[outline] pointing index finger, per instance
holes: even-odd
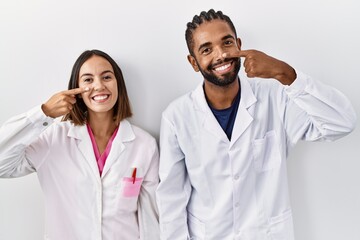
[[[225,58],[240,57],[244,57],[246,58],[248,56],[249,52],[249,50],[239,50],[239,51],[231,53],[232,54],[227,53],[223,53],[223,57]]]
[[[77,88],[64,91],[63,93],[67,95],[75,95],[80,94],[86,92],[90,90],[87,86],[86,88]]]

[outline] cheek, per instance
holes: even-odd
[[[119,93],[118,92],[116,88],[113,92],[113,98],[117,101]]]
[[[81,87],[85,86],[84,82],[78,81],[78,86]]]
[[[199,68],[204,69],[202,70],[207,70],[210,65],[211,67],[212,62],[210,57],[205,57],[200,59],[199,58],[198,64]]]
[[[239,50],[235,45],[234,47],[230,49],[227,51],[227,55],[231,55],[229,56],[236,55],[239,51]]]
[[[92,83],[79,81],[78,83],[78,87],[83,88],[87,88],[85,87],[92,88]]]
[[[87,101],[89,94],[89,92],[84,92],[86,93],[82,93],[80,96],[80,98],[81,98],[85,101]],[[81,87],[80,85],[79,87]]]
[[[118,97],[118,93],[117,82],[113,82],[115,83],[111,84],[111,86],[109,86],[113,95],[117,98]]]

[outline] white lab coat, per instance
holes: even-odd
[[[355,112],[346,97],[336,90],[312,79],[297,71],[297,80],[290,86],[283,86],[278,81],[257,79],[249,80],[245,77],[241,76],[241,98],[230,142],[206,103],[202,83],[192,92],[183,96],[171,103],[162,116],[160,139],[160,183],[157,190],[157,199],[160,221],[161,239],[178,240],[192,239],[201,240],[231,240],[235,239],[258,240],[293,240],[292,210],[290,206],[287,177],[286,163],[289,147],[301,139],[311,141],[334,140],[347,134],[353,130],[356,119]]]
[[[45,116],[39,106],[24,114],[14,117],[5,123],[0,130],[0,177],[19,177],[36,171],[44,196],[46,212],[45,240],[117,240],[122,239],[131,240],[135,239],[154,240],[159,239],[158,218],[155,197],[155,191],[158,184],[158,150],[156,140],[143,130],[130,124],[126,119],[122,121],[105,164],[101,178],[100,176],[91,141],[86,126],[75,126],[69,122],[59,122]],[[126,177],[131,177],[133,167],[137,167],[137,180],[134,185],[131,181],[126,181]],[[124,196],[124,192],[134,194],[133,196]],[[140,189],[140,194],[135,193]]]

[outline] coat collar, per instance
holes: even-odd
[[[120,121],[119,129],[116,136],[113,141],[111,149],[106,161],[102,174],[101,178],[103,178],[109,170],[115,161],[116,162],[119,158],[120,154],[125,150],[125,145],[124,143],[133,141],[135,138],[135,133],[134,133],[130,123],[126,120]],[[93,149],[91,140],[89,134],[85,125],[81,126],[75,126],[71,125],[71,127],[68,132],[68,137],[77,139],[77,146],[80,152],[81,152],[93,171],[94,174],[98,179],[100,183],[100,177],[98,168]]]
[[[233,130],[231,141],[231,145],[237,140],[253,121],[253,117],[249,111],[249,109],[257,100],[250,85],[249,80],[245,77],[240,78],[241,93],[241,97],[239,107],[237,113],[236,119]],[[199,84],[192,94],[194,107],[196,110],[204,113],[203,125],[205,129],[221,139],[226,142],[229,142],[228,138],[216,119],[208,105],[203,88],[203,83]]]
[[[125,119],[120,122],[119,129],[114,141],[126,142],[131,141],[135,139],[135,135],[133,131],[130,123]],[[80,140],[84,140],[88,139],[90,140],[88,132],[85,125],[81,126],[71,126],[68,132],[68,137],[73,138]]]

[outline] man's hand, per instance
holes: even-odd
[[[224,53],[222,57],[226,58],[241,57],[245,58],[244,62],[243,64],[248,77],[253,78],[253,77],[268,78],[272,78],[276,79],[285,85],[290,85],[296,78],[296,72],[291,66],[284,62],[270,56],[269,56],[262,52],[255,50],[239,50],[238,52],[232,53]]]
[[[50,117],[55,118],[62,116],[68,113],[72,110],[73,106],[76,102],[76,95],[85,92],[89,91],[89,89],[87,88],[75,88],[77,89],[73,89],[64,91],[57,93],[51,97],[48,101],[41,106],[43,111],[45,115]]]

